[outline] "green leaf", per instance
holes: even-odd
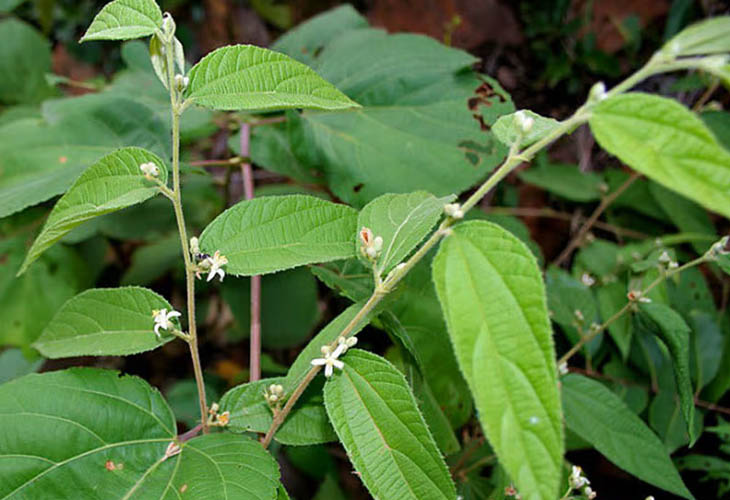
[[[32,104],[37,103],[53,94],[53,90],[46,81],[45,75],[51,71],[51,50],[48,41],[37,31],[29,25],[13,18],[0,21],[0,71],[4,76],[0,81],[0,102],[7,104]]]
[[[171,312],[172,307],[163,297],[148,289],[137,287],[97,289],[87,290],[69,300],[59,310],[33,345],[45,356],[51,358],[91,355],[129,355],[157,348],[175,338],[161,330],[161,338],[157,338],[154,332],[153,310],[166,309]]]
[[[684,56],[699,55],[730,52],[730,17],[726,16],[720,16],[694,24],[686,28],[666,43],[662,50],[676,56]]]
[[[377,261],[377,272],[381,275],[387,273],[406,258],[409,254],[431,231],[443,214],[444,204],[453,201],[454,196],[439,198],[422,191],[405,194],[388,194],[378,197],[363,208],[359,214],[357,228],[370,228],[375,236],[383,237],[383,244],[382,251]],[[355,242],[355,246],[358,253],[362,243],[358,235]]]
[[[327,412],[336,431],[360,477],[374,498],[399,500],[456,499],[456,491],[445,464],[417,407],[416,402],[402,374],[386,360],[365,351],[353,349],[344,357],[344,369],[326,383],[324,393]]]
[[[252,275],[268,273],[307,264],[347,258],[355,255],[354,240],[356,231],[357,211],[344,205],[332,203],[315,197],[300,195],[284,196],[268,197],[241,202],[222,213],[204,230],[200,238],[200,249],[211,254],[218,250],[229,259],[226,272],[236,275]]]
[[[0,240],[0,315],[4,325],[0,332],[0,345],[11,345],[21,347],[29,346],[39,336],[54,314],[63,304],[86,286],[86,266],[77,253],[65,246],[61,245],[51,249],[37,261],[37,264],[21,277],[16,278],[15,274],[23,260],[26,249],[25,238],[20,237],[11,239]]]
[[[304,108],[327,110],[335,110],[359,107],[357,103],[351,100],[307,66],[277,52],[250,45],[238,45],[219,48],[207,55],[191,69],[189,74],[190,82],[185,92],[186,101],[210,108],[224,110],[268,111],[281,109]]]
[[[373,288],[373,281],[371,272],[365,267],[361,261],[356,258],[352,258],[309,267],[310,271],[321,281],[331,289],[355,302],[366,300],[372,294]]]
[[[306,268],[298,268],[278,273],[263,276],[261,280],[261,334],[263,346],[270,349],[279,349],[296,347],[307,339],[321,319],[321,314],[318,307],[317,286],[316,280]],[[224,282],[221,288],[223,298],[231,309],[236,320],[236,331],[228,334],[228,339],[235,340],[248,336],[250,324],[250,314],[251,308],[249,279],[238,279]],[[282,314],[282,308],[286,309],[286,314]]]
[[[694,444],[698,437],[695,433],[694,418],[694,395],[690,375],[689,353],[690,349],[690,329],[679,314],[667,306],[659,303],[641,304],[640,311],[656,326],[652,330],[654,334],[658,336],[667,347],[671,356],[674,372],[675,380],[681,400],[681,408],[690,438],[690,445]]]
[[[114,0],[106,5],[97,15],[80,41],[81,42],[96,40],[122,40],[146,37],[155,33],[161,28],[163,19],[161,10],[154,0]]]
[[[581,172],[576,165],[551,163],[545,154],[541,154],[530,168],[519,172],[520,179],[529,184],[535,185],[568,200],[580,202],[587,202],[599,200],[602,194],[601,189],[604,185],[602,178],[593,172]]]
[[[215,434],[197,437],[181,445],[183,452],[164,460],[165,451],[176,437],[175,417],[159,392],[137,377],[121,376],[115,371],[86,368],[25,376],[0,386],[0,421],[6,437],[24,435],[26,439],[0,439],[0,495],[5,499],[28,498],[103,498],[107,499],[138,498],[179,498],[184,491],[190,499],[275,498],[278,485],[278,466],[272,457],[256,441],[229,434]]]
[[[439,197],[466,190],[485,176],[503,158],[506,148],[485,131],[500,115],[512,111],[513,106],[508,96],[495,81],[469,71],[475,59],[465,52],[443,46],[431,38],[410,34],[389,35],[379,30],[358,28],[331,40],[317,57],[317,72],[365,107],[354,111],[325,113],[304,112],[289,132],[296,153],[302,162],[323,172],[333,192],[347,203],[360,207],[379,195],[392,192],[396,185],[399,192],[425,190]]]
[[[655,434],[645,425],[643,421],[624,405],[618,396],[598,382],[577,374],[570,374],[561,378],[564,410],[567,428],[592,444],[597,450],[618,467],[646,482],[687,499],[693,499],[692,495],[683,483],[664,446]]]
[[[595,107],[589,122],[595,138],[602,147],[636,170],[659,183],[693,200],[708,209],[730,218],[730,153],[718,144],[714,136],[697,116],[676,101],[662,97],[638,93],[627,93],[604,100]]]
[[[546,136],[561,124],[555,119],[543,117],[529,110],[520,110],[516,112],[501,116],[491,128],[492,133],[504,144],[509,147],[521,136],[520,147],[523,148],[529,146]],[[521,123],[519,123],[518,116],[522,116],[526,119],[533,119],[532,129],[523,136]]]
[[[285,445],[302,446],[335,441],[337,437],[328,420],[323,403],[321,392],[311,386],[303,395],[274,436],[275,440]],[[220,401],[221,411],[230,411],[230,422],[227,429],[238,432],[253,432],[266,433],[272,425],[272,412],[264,397],[264,393],[271,384],[280,384],[286,381],[282,378],[269,378],[240,385],[227,392]],[[289,395],[293,387],[287,385],[285,397]]]
[[[361,28],[368,28],[368,21],[363,17],[349,4],[345,4],[313,17],[279,37],[273,45],[272,49],[285,54],[305,64],[310,65],[315,64],[317,52],[323,48],[325,44],[346,32]]]
[[[28,119],[15,121],[0,127],[0,169],[4,173],[0,177],[0,218],[65,192],[83,170],[113,150],[128,146],[142,147],[160,156],[170,154],[170,140],[165,123],[158,119],[149,108],[129,99],[99,94],[90,94],[79,98],[61,99],[43,102],[43,119]]]
[[[167,180],[167,170],[162,160],[152,153],[139,148],[124,148],[107,155],[86,170],[74,183],[55,205],[41,231],[28,252],[26,259],[17,274],[22,274],[43,252],[75,227],[88,220],[141,202],[159,193],[159,187],[153,181],[146,179],[140,168],[141,164],[151,162],[158,166],[159,172],[159,180],[165,184]]]
[[[27,0],[0,0],[0,12],[7,13],[13,10],[18,6],[25,2]]]
[[[692,331],[692,344],[690,352],[690,364],[693,378],[697,388],[702,388],[714,379],[718,372],[722,358],[724,343],[724,335],[716,319],[716,313],[710,313],[695,310],[691,312],[688,321]]]
[[[458,224],[443,242],[433,263],[433,277],[459,365],[472,391],[481,424],[502,465],[514,481],[518,492],[528,498],[551,499],[557,497],[563,452],[563,435],[554,348],[542,277],[534,257],[527,247],[509,232],[494,224],[476,221]]]

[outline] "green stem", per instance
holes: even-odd
[[[174,74],[173,44],[169,41],[166,45],[168,85],[170,93],[172,126],[172,166],[173,178],[172,201],[177,223],[185,267],[187,312],[188,320],[188,342],[197,389],[201,415],[201,423],[203,432],[208,433],[206,394],[203,375],[198,348],[195,312],[195,282],[194,267],[189,249],[181,196],[180,177],[180,120],[182,109],[179,92],[175,87]]]
[[[612,324],[629,311],[636,302],[630,299],[621,309],[616,312],[607,320],[597,328],[591,331],[588,335],[584,336],[567,352],[558,360],[558,365],[568,361],[574,355],[586,344],[602,333]],[[710,254],[707,253],[699,257],[674,269],[668,269],[657,278],[643,290],[639,293],[641,297],[646,296],[650,291],[670,277],[685,270],[696,266],[711,260]]]

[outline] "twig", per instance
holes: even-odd
[[[557,364],[559,365],[566,362],[586,344],[602,333],[612,324],[630,310],[636,301],[629,300],[625,305],[602,324],[596,328],[591,330],[590,333],[584,336],[565,354],[558,360]],[[637,298],[645,296],[657,286],[670,277],[687,269],[701,264],[712,259],[709,252],[683,265],[673,269],[667,269],[657,278],[643,290],[638,293]]]
[[[251,160],[248,157],[248,153],[242,156],[244,157],[238,156],[225,160],[202,160],[186,162],[189,166],[198,166],[202,167],[209,166],[237,166]]]
[[[511,215],[525,217],[535,217],[552,218],[562,220],[570,221],[574,220],[574,216],[565,212],[561,212],[547,207],[541,208],[517,207],[491,207],[487,209],[487,213],[498,215]],[[595,221],[594,226],[598,228],[615,234],[618,236],[624,236],[637,239],[645,239],[651,236],[634,230],[613,225],[599,221]],[[580,218],[585,220],[585,216]]]
[[[251,299],[250,308],[250,382],[256,381],[261,378],[261,275],[255,275],[250,277],[250,295]],[[254,179],[251,163],[244,161],[241,165],[245,200],[251,200],[254,196]],[[244,122],[241,125],[239,136],[240,152],[243,157],[248,158],[250,153],[250,125]]]
[[[586,234],[612,202],[619,196],[635,181],[639,178],[640,174],[633,171],[627,180],[613,192],[604,197],[599,205],[585,222],[567,246],[555,260],[552,264],[558,267],[564,263],[569,258],[573,251],[583,240]]]

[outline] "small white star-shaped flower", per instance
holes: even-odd
[[[225,256],[221,255],[219,251],[216,251],[213,256],[206,259],[210,266],[209,273],[206,281],[210,282],[217,274],[220,278],[221,283],[225,275],[225,271],[221,267],[227,264],[228,260]]]
[[[140,169],[145,176],[145,177],[150,178],[157,177],[159,174],[159,167],[153,162],[148,162],[140,165]]]
[[[570,484],[573,489],[577,489],[581,488],[590,484],[590,482],[584,474],[582,468],[574,465],[572,468],[571,473],[569,479]]]
[[[323,346],[321,350],[324,355],[324,358],[317,358],[312,360],[311,363],[314,366],[325,366],[325,377],[329,378],[333,374],[334,368],[341,370],[344,368],[344,363],[337,359],[347,348],[346,343],[340,343],[332,352],[329,346]]]
[[[154,331],[158,338],[160,338],[159,329],[168,330],[174,327],[170,319],[181,316],[180,312],[172,310],[168,313],[166,308],[164,308],[160,310],[153,310],[154,324]]]

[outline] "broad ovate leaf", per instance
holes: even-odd
[[[730,16],[721,16],[702,21],[686,28],[679,33],[666,43],[662,50],[674,56],[689,56],[730,52]]]
[[[355,255],[354,241],[357,221],[357,212],[349,207],[306,195],[292,195],[259,198],[239,203],[222,213],[204,230],[200,238],[200,248],[211,255],[217,250],[229,260],[225,272],[236,275],[252,275],[268,273],[307,264],[347,258]]]
[[[426,237],[443,214],[444,204],[454,200],[453,196],[438,198],[424,191],[405,194],[388,194],[378,197],[363,208],[358,217],[358,228],[369,228],[375,237],[381,237],[383,241],[382,250],[377,260],[377,269],[380,274],[386,273],[407,257],[410,252]],[[355,244],[358,252],[362,244],[358,236]]]
[[[165,299],[153,291],[139,287],[126,287],[122,288],[96,289],[87,290],[67,301],[58,311],[33,345],[37,349],[46,357],[51,358],[92,355],[128,355],[154,349],[173,339],[172,335],[161,330],[159,339],[154,332],[153,310],[165,309],[169,312],[173,308]]]
[[[547,135],[561,124],[555,119],[544,117],[529,110],[520,110],[516,112],[501,116],[495,123],[491,129],[497,139],[507,146],[511,146],[519,139],[519,147],[526,147],[538,141]],[[528,132],[523,132],[522,126],[527,120],[531,120],[531,124]]]
[[[730,152],[723,148],[701,119],[676,101],[663,97],[639,93],[628,93],[609,98],[599,103],[594,109],[589,122],[595,138],[602,147],[628,165],[655,181],[693,200],[708,209],[730,218]]]
[[[641,419],[626,406],[619,396],[598,382],[577,374],[571,374],[561,378],[563,403],[567,428],[591,444],[609,460],[622,469],[646,482],[682,497],[692,499],[693,497],[682,481],[663,444]]]
[[[690,328],[685,322],[681,315],[666,305],[658,303],[641,304],[642,319],[648,319],[651,326],[651,331],[661,339],[669,351],[672,361],[677,389],[681,402],[681,409],[686,422],[691,446],[696,440],[694,418],[694,396],[690,373]]]
[[[104,157],[86,170],[74,183],[65,195],[61,197],[52,210],[43,228],[31,247],[18,274],[22,274],[32,262],[48,248],[75,227],[88,220],[144,201],[159,193],[159,187],[154,181],[147,179],[140,169],[140,165],[151,162],[155,164],[159,172],[158,179],[165,184],[167,177],[167,170],[161,159],[149,151],[133,147],[118,150]]]
[[[96,40],[124,40],[144,37],[154,34],[162,25],[163,20],[161,11],[155,0],[114,0],[106,5],[97,15],[80,41],[82,42]]]
[[[190,81],[185,93],[186,101],[218,110],[233,110],[264,111],[297,108],[335,110],[360,107],[307,66],[283,54],[267,49],[250,45],[237,45],[220,48],[207,55],[192,68],[189,75]]]
[[[459,224],[443,242],[433,262],[433,278],[459,365],[473,394],[480,421],[487,437],[501,463],[523,498],[548,500],[558,496],[563,450],[563,434],[555,355],[543,281],[534,256],[526,246],[513,235],[499,226],[488,222],[476,221]]]
[[[353,349],[343,358],[345,367],[326,383],[324,393],[327,412],[336,431],[360,477],[374,498],[385,500],[405,500],[456,499],[456,491],[443,459],[416,404],[415,400],[403,375],[385,359],[365,351]]]
[[[0,424],[4,430],[0,435],[0,497],[5,499],[44,498],[166,499],[179,498],[232,500],[238,498],[275,499],[279,479],[278,466],[272,457],[256,441],[230,434],[215,434],[198,437],[181,444],[181,453],[165,458],[166,450],[176,437],[175,417],[159,392],[138,377],[122,376],[116,371],[87,368],[75,368],[69,370],[29,375],[0,385]]]
[[[304,393],[295,407],[275,434],[274,439],[282,444],[296,446],[304,446],[335,441],[337,437],[329,422],[322,399],[321,388],[317,389],[313,386]],[[264,379],[240,385],[228,391],[220,401],[220,411],[230,411],[230,422],[227,428],[235,432],[253,432],[266,433],[272,425],[272,412],[264,396],[269,386],[273,384],[282,384],[284,379],[280,377]],[[291,394],[289,389],[284,396]]]

